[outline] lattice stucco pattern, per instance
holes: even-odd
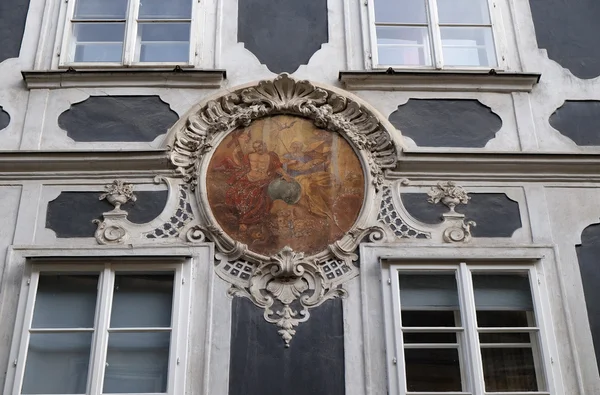
[[[191,221],[193,220],[193,214],[191,206],[188,200],[188,192],[186,186],[181,185],[179,188],[179,200],[177,209],[174,215],[169,220],[159,227],[143,235],[148,239],[163,238],[178,237],[182,228]]]
[[[392,191],[390,187],[384,187],[384,189],[378,217],[378,220],[387,225],[398,238],[431,238],[431,233],[420,231],[406,224],[397,212],[393,202]]]

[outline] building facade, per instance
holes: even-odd
[[[487,394],[600,395],[600,267],[600,169],[600,50],[596,44],[600,7],[592,0],[320,0],[302,1],[228,0],[15,0],[0,2],[0,316],[0,384],[4,394],[318,394],[337,395],[422,394]]]

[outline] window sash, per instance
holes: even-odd
[[[194,67],[199,50],[198,48],[199,42],[198,38],[199,34],[196,34],[199,18],[195,15],[199,12],[198,1],[190,0],[192,5],[190,18],[175,19],[171,18],[165,19],[140,19],[138,14],[141,0],[129,0],[125,19],[78,19],[74,18],[76,0],[67,1],[65,18],[59,55],[58,67],[68,67],[75,66],[83,68],[93,68],[133,66],[138,67],[166,67],[171,66]],[[140,45],[137,35],[140,24],[163,23],[170,23],[178,22],[190,24],[188,40],[189,44],[187,61],[143,62],[136,60],[136,47]],[[74,23],[92,23],[105,22],[110,23],[125,22],[122,57],[120,62],[78,62],[74,61],[76,42],[73,29]]]
[[[368,2],[369,8],[368,13],[370,21],[369,33],[371,37],[371,55],[373,68],[416,69],[434,69],[476,70],[487,69],[505,70],[506,66],[504,54],[505,48],[501,26],[501,18],[497,7],[496,0],[486,0],[490,23],[440,23],[437,6],[437,0],[425,0],[425,8],[427,23],[404,23],[376,22],[375,15],[376,0]],[[442,46],[441,29],[445,27],[469,27],[490,28],[492,37],[492,50],[496,59],[496,65],[476,66],[452,65],[446,64],[443,59],[443,49],[449,46]],[[379,62],[379,47],[376,29],[381,26],[414,27],[427,27],[429,38],[424,44],[425,62],[431,64],[421,65],[393,64],[387,64]],[[488,49],[484,44],[483,48]]]
[[[168,366],[168,373],[166,394],[174,394],[177,383],[177,367],[185,340],[180,339],[179,332],[184,329],[181,325],[184,318],[183,303],[183,265],[179,263],[122,263],[88,264],[82,265],[77,263],[63,264],[42,263],[32,265],[30,275],[27,281],[28,288],[25,315],[24,331],[19,349],[19,358],[16,365],[16,376],[13,387],[13,394],[20,394],[23,383],[30,337],[31,333],[49,333],[82,332],[93,333],[92,338],[86,388],[86,394],[95,395],[102,395],[107,355],[108,337],[110,333],[126,333],[134,331],[170,332]],[[94,328],[31,328],[40,275],[40,273],[99,273],[94,323]],[[152,328],[148,327],[140,328],[110,328],[110,322],[115,275],[123,272],[131,273],[166,272],[173,273],[173,288],[171,318],[171,327]]]
[[[493,394],[485,391],[483,364],[481,348],[501,348],[509,345],[514,348],[530,348],[533,354],[538,392],[493,392],[494,395],[547,394],[549,385],[548,379],[547,364],[543,362],[545,357],[544,352],[542,331],[540,326],[518,327],[478,327],[476,317],[476,308],[472,278],[472,274],[496,274],[527,273],[532,300],[534,317],[529,317],[532,324],[539,323],[542,319],[538,308],[541,304],[539,292],[533,285],[537,277],[532,265],[484,265],[461,262],[457,264],[431,265],[410,265],[394,264],[389,267],[392,302],[395,349],[396,358],[394,364],[398,371],[400,395],[417,394],[421,395],[438,394]],[[415,274],[438,274],[452,272],[456,275],[460,314],[462,327],[431,327],[423,328],[402,326],[401,313],[400,284],[398,276],[400,273]],[[458,346],[462,385],[462,392],[410,392],[407,388],[404,349],[427,348],[449,348]],[[403,333],[430,332],[457,332],[457,345],[443,343],[423,346],[419,344],[404,344]],[[479,343],[479,333],[514,333],[516,332],[526,332],[535,337],[528,343],[510,343]],[[461,336],[465,344],[460,342]]]

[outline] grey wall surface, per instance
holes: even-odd
[[[9,125],[10,121],[10,116],[7,112],[3,110],[2,106],[0,106],[0,130],[4,129],[5,128]]]
[[[418,146],[439,147],[484,147],[489,140],[493,139],[502,126],[502,119],[477,100],[459,99],[411,99],[405,104],[400,106],[389,117],[390,122],[405,135],[413,139]]]
[[[0,63],[6,59],[19,56],[29,4],[29,0],[14,0],[6,1],[0,1]]]
[[[511,237],[514,231],[522,227],[520,215],[519,204],[502,193],[469,193],[471,199],[467,205],[460,205],[456,207],[456,211],[465,215],[467,220],[472,220],[476,222],[476,227],[471,228],[473,237]],[[448,212],[448,208],[441,203],[435,204],[427,203],[428,195],[424,193],[401,193],[401,199],[409,214],[416,219],[429,224],[442,223],[442,214]]]
[[[562,106],[553,113],[549,120],[550,124],[562,134],[570,138],[579,146],[596,146],[600,145],[600,101],[566,101]]]
[[[582,233],[581,238],[581,245],[576,246],[576,248],[583,285],[589,322],[593,340],[597,363],[600,368],[600,269],[600,224],[589,225]]]
[[[258,308],[247,299],[237,297],[233,299],[232,316],[232,329],[229,387],[229,395],[345,395],[344,366],[344,344],[341,300],[331,300],[312,310],[310,319],[299,326],[289,348],[285,348],[283,341],[277,332],[277,327],[265,321],[263,317],[263,310]]]
[[[85,142],[150,142],[160,135],[165,133],[178,119],[178,115],[170,109],[169,105],[161,100],[158,96],[92,96],[86,100],[72,105],[70,109],[62,113],[58,119],[59,126],[67,131],[67,135],[76,141]]]
[[[596,0],[530,0],[530,4],[534,23],[538,46],[547,50],[548,57],[568,69],[577,77],[584,79],[594,78],[600,75],[600,47],[597,42],[600,35],[600,3]]]
[[[289,0],[279,0],[275,2],[268,0],[240,0],[238,12],[238,41],[244,43],[246,49],[250,50],[271,71],[275,73],[288,72],[293,73],[301,64],[307,64],[311,56],[320,48],[322,44],[328,42],[328,19],[327,0],[311,0],[307,1]]]
[[[113,206],[105,200],[99,200],[100,192],[62,192],[56,199],[48,203],[46,221],[46,228],[53,230],[59,238],[80,237],[93,237],[97,226],[91,222],[95,219],[101,219],[102,213],[112,210]],[[167,200],[168,191],[142,191],[134,193],[138,198],[135,203],[129,202],[121,207],[129,213],[128,218],[132,223],[145,223],[154,219],[162,212]]]

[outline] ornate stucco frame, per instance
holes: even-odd
[[[295,332],[294,327],[309,318],[309,308],[318,306],[326,300],[346,294],[340,285],[357,275],[358,271],[353,263],[358,257],[355,251],[359,243],[368,237],[373,242],[383,239],[385,233],[381,227],[375,225],[379,207],[377,195],[384,184],[384,171],[395,166],[402,147],[399,133],[371,107],[360,99],[344,91],[306,81],[298,81],[284,73],[271,80],[265,80],[210,97],[192,108],[171,128],[167,141],[171,161],[183,178],[195,191],[199,207],[199,224],[187,232],[188,241],[214,241],[217,251],[215,258],[218,276],[233,284],[229,294],[248,297],[258,306],[265,310],[265,319],[280,326],[279,331],[287,346]],[[360,159],[365,177],[365,193],[363,206],[355,224],[343,237],[319,253],[309,256],[285,246],[277,255],[267,256],[250,250],[247,245],[233,239],[222,230],[211,211],[206,191],[206,175],[209,162],[216,147],[229,133],[258,119],[281,114],[296,116],[311,120],[318,127],[340,135],[348,141]],[[299,314],[291,305],[300,305]],[[278,305],[280,310],[271,310]],[[329,272],[341,274],[332,276]]]

